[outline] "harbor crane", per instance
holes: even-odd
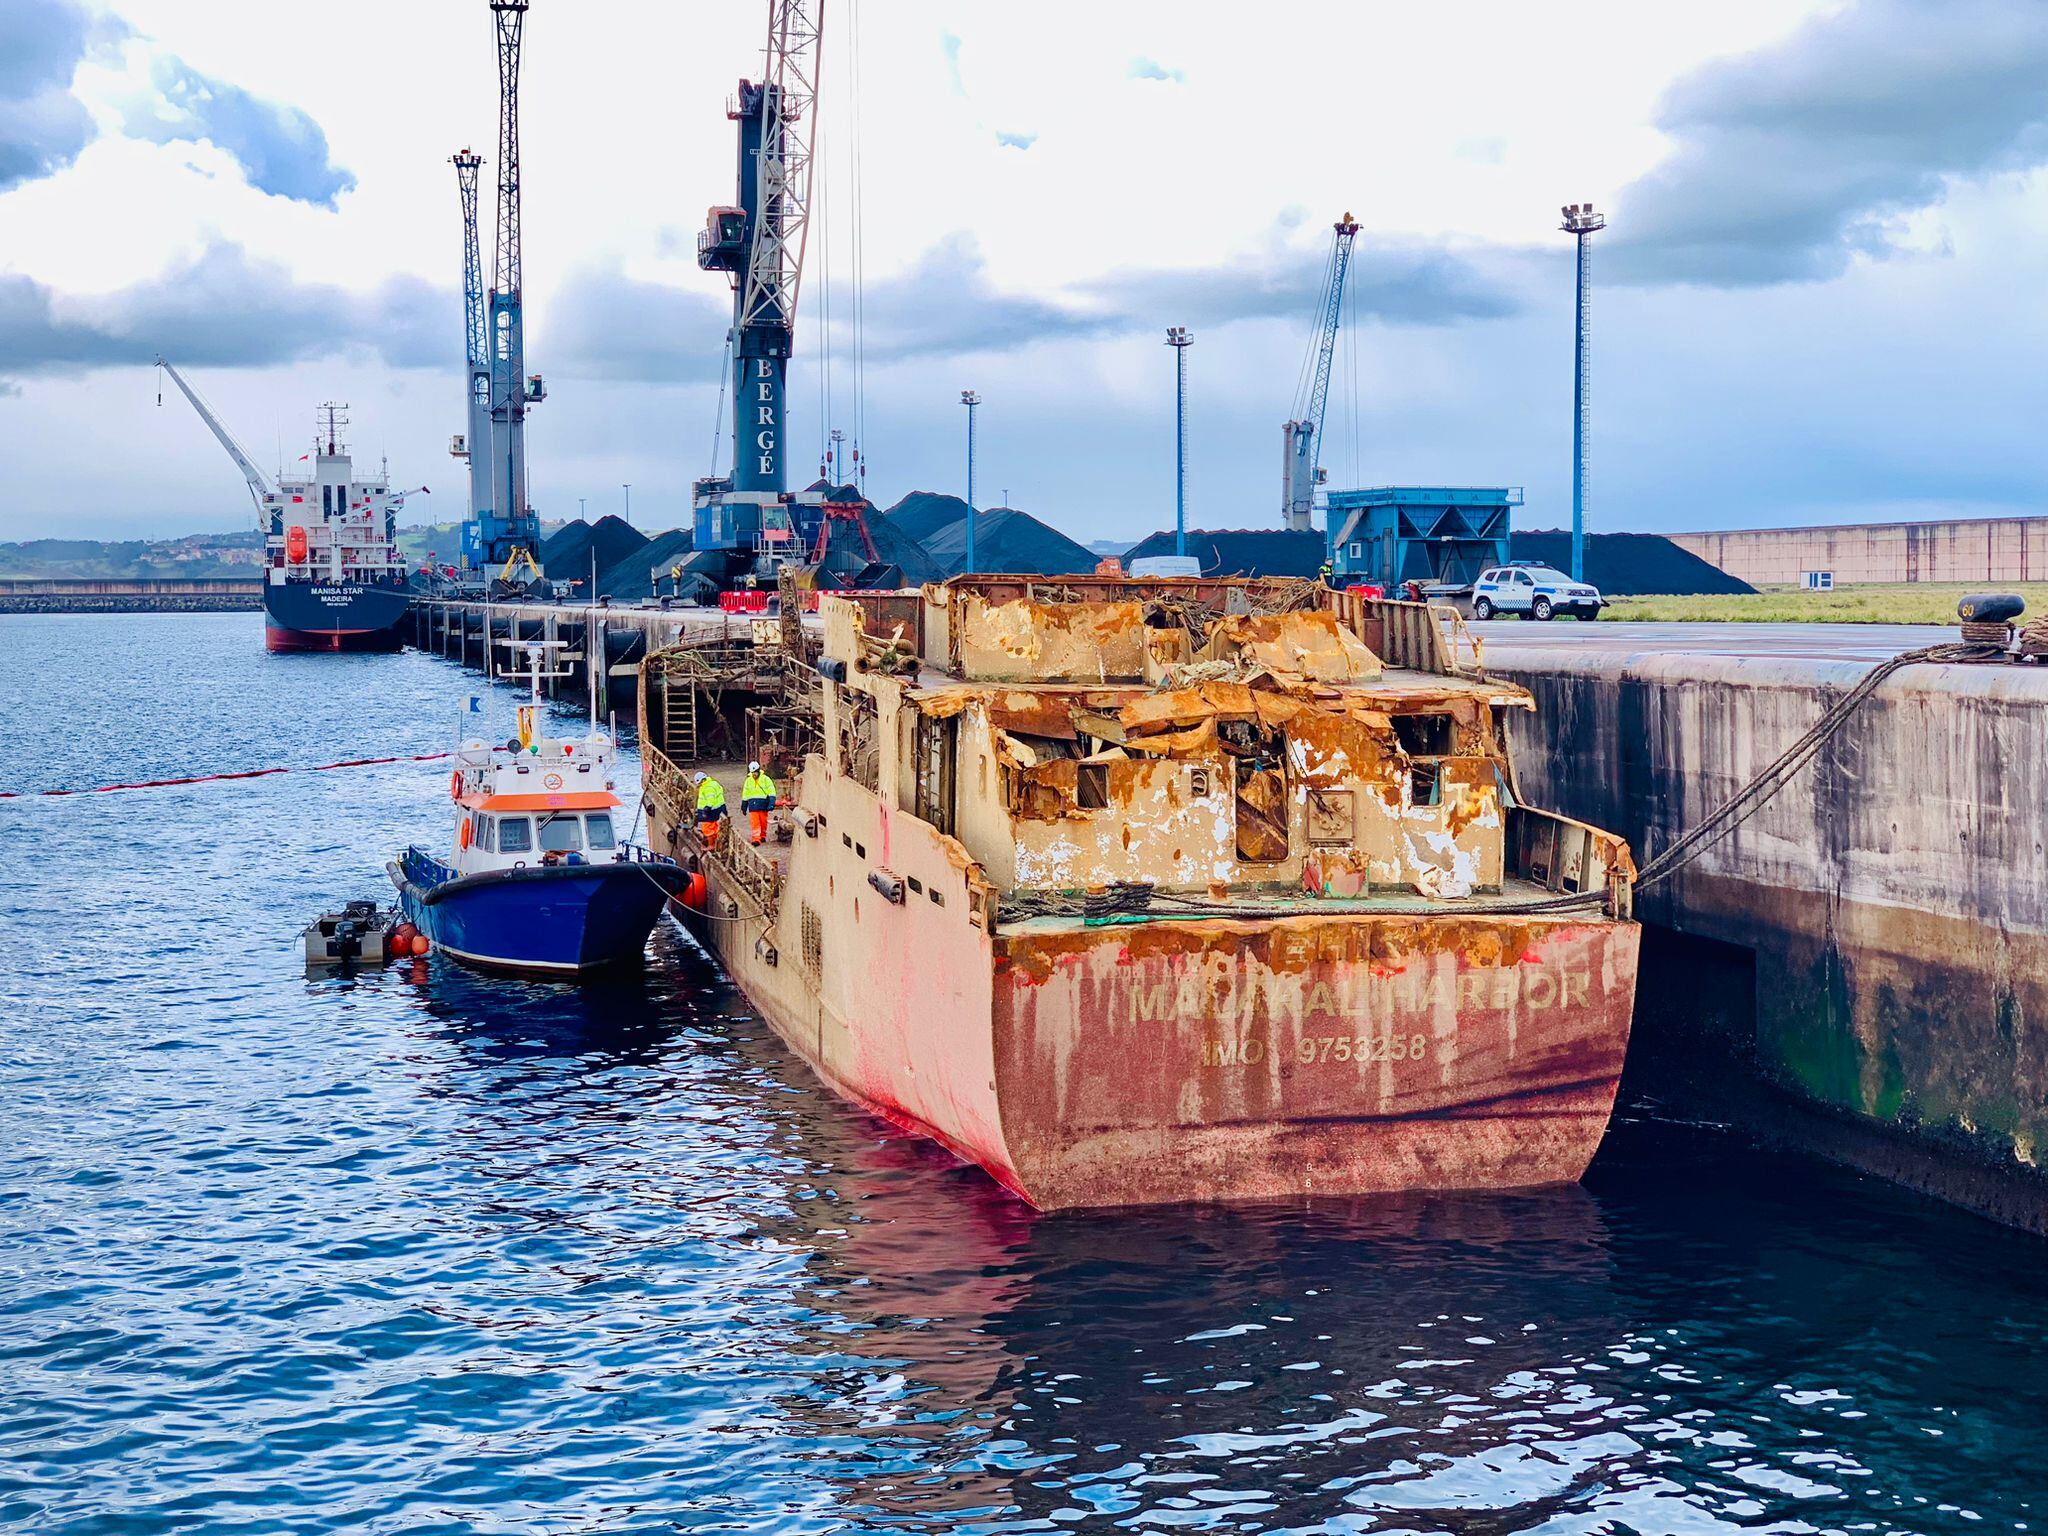
[[[494,20],[500,92],[495,258],[492,286],[482,295],[476,189],[480,159],[466,150],[454,157],[464,218],[467,432],[462,446],[471,466],[471,515],[463,530],[463,556],[471,568],[535,569],[533,555],[539,544],[539,524],[529,500],[524,424],[528,409],[545,398],[543,379],[524,372],[519,129],[519,83],[524,21],[530,0],[489,0]]]
[[[279,492],[183,375],[160,354],[155,363],[168,375],[226,451],[244,476],[265,531],[278,531],[272,526],[280,518]]]
[[[725,552],[730,563],[802,547],[789,519],[791,505],[822,503],[824,493],[790,492],[787,485],[786,381],[809,227],[823,0],[770,0],[763,78],[758,83],[742,79],[726,110],[738,129],[737,204],[712,207],[696,243],[699,268],[729,273],[735,298],[729,342],[733,367],[735,455],[730,476],[701,479],[695,484],[694,550]]]
[[[1327,478],[1320,461],[1320,447],[1345,280],[1352,246],[1360,227],[1348,212],[1333,226],[1335,238],[1318,305],[1319,325],[1304,367],[1295,402],[1295,418],[1283,425],[1283,526],[1292,532],[1310,529],[1315,488]]]

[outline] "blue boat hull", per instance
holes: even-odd
[[[679,867],[666,861],[540,866],[462,876],[415,847],[389,868],[406,918],[450,956],[484,968],[563,975],[641,960],[647,940],[667,900],[681,892],[686,877]]]

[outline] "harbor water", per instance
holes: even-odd
[[[678,930],[664,926],[646,972],[578,987],[485,980],[435,958],[344,981],[303,972],[298,929],[347,897],[390,897],[383,860],[452,830],[445,763],[409,763],[69,798],[0,800],[0,955],[0,1530],[31,1532],[1017,1532],[1075,1530],[1628,1533],[2029,1531],[2048,1513],[2048,1248],[1862,1177],[1772,1152],[1637,1090],[1584,1186],[1532,1193],[1036,1216],[976,1174],[823,1093]],[[445,749],[478,678],[426,655],[265,656],[260,615],[0,618],[0,788],[24,792]]]

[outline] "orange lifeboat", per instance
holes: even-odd
[[[305,562],[309,547],[306,527],[294,525],[287,529],[285,544],[288,562],[296,564]]]

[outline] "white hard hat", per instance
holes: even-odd
[[[751,772],[759,772],[761,768],[760,761],[750,761],[749,768]]]

